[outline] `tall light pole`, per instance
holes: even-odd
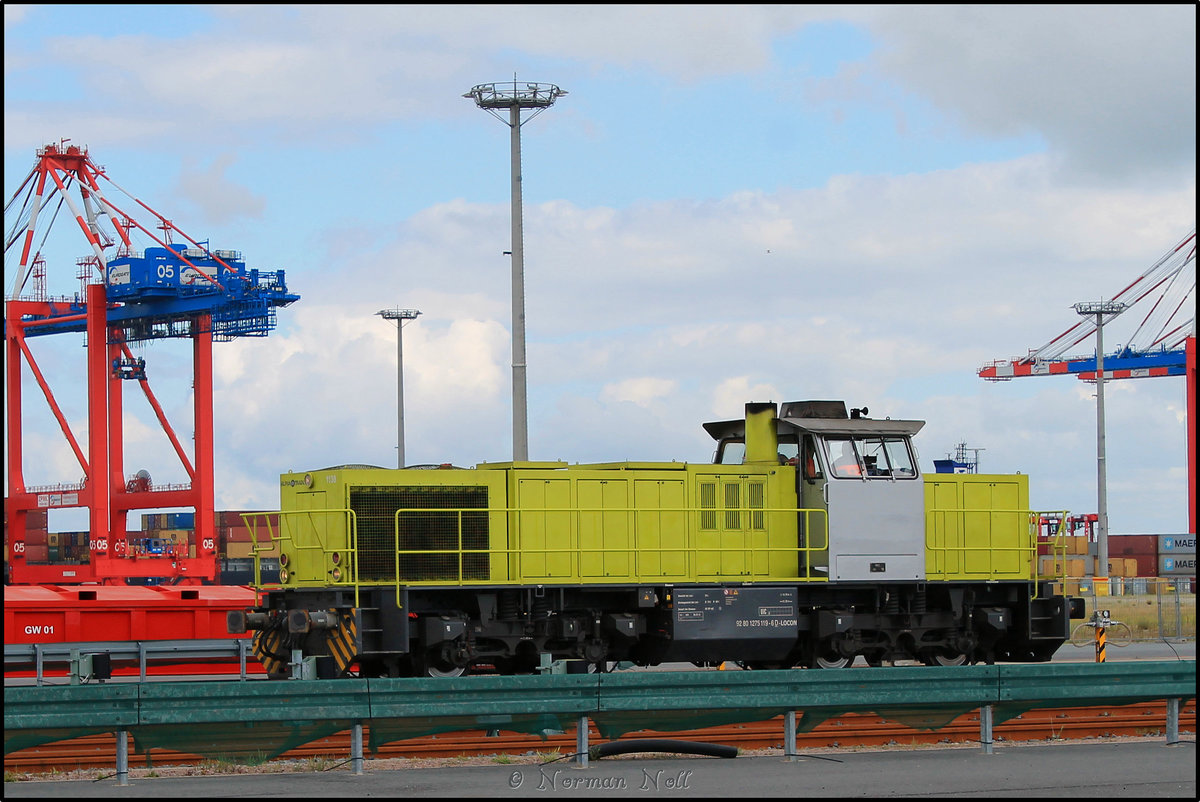
[[[405,321],[413,320],[422,313],[418,310],[410,309],[387,309],[375,313],[385,319],[396,323],[397,331],[397,353],[398,357],[397,376],[397,467],[401,469],[405,467],[404,424],[403,401],[403,363],[402,330]]]
[[[523,266],[523,225],[522,210],[520,128],[522,124],[521,111],[525,109],[534,110],[523,122],[534,118],[567,92],[552,84],[517,82],[515,77],[511,84],[483,84],[475,86],[462,97],[474,100],[478,107],[487,111],[510,128],[511,173],[512,305],[513,344],[513,461],[528,461],[525,321]],[[508,120],[498,112],[502,109],[508,109]]]
[[[1126,303],[1111,302],[1082,302],[1074,305],[1075,310],[1082,316],[1094,316],[1096,324],[1097,458],[1098,511],[1097,516],[1097,575],[1108,576],[1108,523],[1106,481],[1106,460],[1104,394],[1104,358],[1103,329],[1106,314],[1110,318],[1115,317],[1125,310]]]

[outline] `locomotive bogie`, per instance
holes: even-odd
[[[990,582],[875,586],[764,585],[418,588],[367,588],[359,594],[359,607],[350,594],[302,589],[272,592],[257,626],[256,650],[274,675],[286,675],[293,651],[322,657],[324,675],[364,674],[445,676],[470,671],[525,673],[544,667],[543,660],[582,660],[596,665],[625,660],[639,665],[682,662],[710,665],[733,662],[757,668],[839,667],[862,657],[870,665],[911,659],[935,666],[974,662],[1047,660],[1066,636],[1071,609],[1062,597],[1051,595],[1045,583],[998,583]]]

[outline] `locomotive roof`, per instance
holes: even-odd
[[[859,418],[795,417],[776,417],[778,434],[792,434],[798,430],[821,435],[838,434],[867,435],[872,434],[913,436],[923,428],[925,421]],[[745,436],[745,419],[736,420],[712,422],[703,424],[704,429],[716,440],[728,437]]]

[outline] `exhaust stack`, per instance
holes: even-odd
[[[777,406],[774,402],[758,403],[746,403],[745,412],[745,464],[778,464]]]

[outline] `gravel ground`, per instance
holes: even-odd
[[[275,760],[255,767],[221,761],[206,760],[194,765],[174,765],[149,768],[133,766],[136,758],[131,754],[129,780],[162,777],[211,776],[245,774],[286,774],[327,771],[351,771],[350,760],[341,756],[295,760]],[[532,752],[519,755],[499,754],[488,756],[468,756],[449,758],[408,758],[364,759],[364,770],[369,772],[450,767],[505,765],[535,765],[553,762],[570,763],[573,757],[557,752]],[[101,781],[115,776],[114,768],[40,772],[5,772],[4,782],[25,782],[82,780]],[[946,743],[899,746],[818,748],[801,750],[803,755],[836,755],[840,753],[933,749],[980,749],[977,743]],[[1008,748],[1033,745],[1084,743],[1127,743],[1151,740],[1162,740],[1163,735],[1137,737],[1129,736],[1011,742],[997,742],[997,747]],[[629,755],[606,757],[604,761],[658,757],[687,760],[688,755],[639,753]],[[739,756],[783,756],[782,749],[760,749],[739,751]],[[1194,734],[1189,733],[1186,738],[1194,743]]]

